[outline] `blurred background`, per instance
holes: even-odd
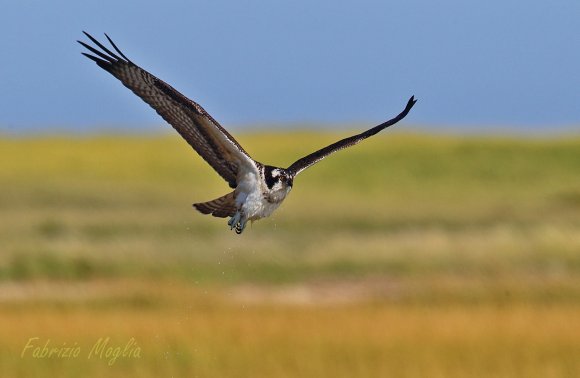
[[[498,376],[553,377],[580,375],[580,108],[580,52],[574,43],[579,34],[580,2],[490,1],[481,4],[417,0],[393,3],[366,0],[337,2],[111,1],[97,3],[24,1],[3,4],[0,20],[2,59],[0,69],[0,359],[4,377],[58,376],[121,377],[131,376],[270,377]],[[227,128],[256,160],[283,167],[312,151],[399,114],[411,94],[420,100],[403,123],[332,157],[299,175],[291,195],[272,217],[253,224],[240,236],[228,231],[226,220],[200,215],[190,205],[224,195],[227,185],[147,105],[81,54],[82,29],[101,39],[105,31],[129,58],[195,100]]]

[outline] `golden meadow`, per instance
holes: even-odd
[[[382,134],[326,160],[299,175],[289,197],[273,217],[255,223],[240,236],[228,230],[226,220],[200,215],[190,205],[226,194],[228,187],[178,136],[3,137],[0,141],[0,362],[5,377],[127,377],[192,376],[203,377],[489,377],[579,377],[580,371],[580,137],[543,138],[430,136],[393,133]],[[244,133],[238,139],[256,160],[285,167],[296,159],[349,133]],[[44,347],[55,350],[51,356],[41,355]],[[90,354],[96,343],[99,353]]]

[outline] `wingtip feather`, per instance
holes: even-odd
[[[108,33],[104,33],[105,36],[111,45],[116,51],[118,53],[128,62],[131,63],[133,62],[126,56],[124,54],[116,45],[113,41],[107,34]]]
[[[411,96],[407,103],[407,104],[403,112],[404,115],[406,115],[416,103],[417,102],[417,98],[416,100],[414,95],[412,96]]]

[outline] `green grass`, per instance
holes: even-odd
[[[289,198],[273,217],[255,223],[242,237],[228,231],[224,220],[204,216],[191,209],[191,203],[213,199],[229,190],[219,177],[177,137],[55,137],[11,139],[0,140],[0,238],[3,251],[0,261],[0,277],[5,279],[109,277],[162,275],[208,281],[288,281],[325,276],[380,274],[401,275],[482,275],[547,274],[560,269],[565,276],[577,276],[580,266],[578,231],[580,227],[580,139],[532,139],[433,137],[395,134],[377,137],[324,161],[300,175]],[[337,138],[339,135],[288,133],[267,135],[244,135],[240,139],[257,160],[286,166],[296,158]]]
[[[0,141],[0,363],[6,376],[199,376],[203,377],[426,376],[579,376],[580,298],[580,138],[528,138],[432,136],[391,133],[378,136],[326,160],[299,175],[288,199],[272,217],[255,223],[239,236],[227,229],[226,220],[205,216],[193,210],[190,204],[215,198],[229,191],[226,184],[177,136],[6,137]],[[36,336],[62,343],[78,342],[86,351],[97,338],[109,336],[121,343],[132,336],[141,344],[144,356],[138,360],[121,359],[112,367],[101,361],[18,358],[27,339]],[[282,132],[240,135],[239,141],[256,160],[286,167],[296,159],[347,134]]]

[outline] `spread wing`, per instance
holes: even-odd
[[[148,104],[184,138],[202,158],[212,166],[229,184],[234,189],[237,185],[237,177],[241,167],[257,171],[256,164],[232,136],[197,103],[187,98],[169,85],[135,64],[124,55],[107,35],[104,34],[116,52],[113,52],[87,33],[83,32],[99,49],[81,41],[77,41],[93,54],[81,53],[85,56],[96,62],[98,66],[111,74],[118,79],[127,87]]]
[[[335,152],[354,145],[369,137],[374,135],[386,128],[402,120],[408,113],[416,102],[413,95],[409,100],[404,110],[398,115],[392,119],[387,121],[364,132],[341,140],[308,155],[294,162],[287,170],[293,177],[307,168]]]

